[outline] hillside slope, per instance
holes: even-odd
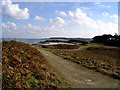
[[[32,47],[28,44],[22,42],[12,41],[3,41],[2,52],[2,78],[2,87],[5,88],[34,88],[32,87],[39,88],[54,88],[61,87],[61,81],[57,78],[55,73],[50,71],[47,65],[46,64],[45,60],[41,53],[36,49]]]

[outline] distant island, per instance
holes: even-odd
[[[93,39],[91,38],[78,38],[80,37],[76,38],[72,38],[62,37],[51,37],[48,39],[62,39],[66,40],[75,39],[83,40],[87,40],[91,41]]]
[[[115,46],[119,47],[120,45],[120,35],[114,34],[116,35],[106,34],[102,34],[104,35],[99,35],[92,38],[74,38],[60,37],[52,37],[48,38],[44,41],[41,42],[41,41],[37,44],[47,44],[45,43],[50,44],[48,43],[54,44],[52,43],[57,44],[57,43],[60,44],[70,44],[79,45],[77,44],[81,45],[79,44],[83,45],[81,44],[85,45],[83,44],[94,43],[99,43],[109,46]]]

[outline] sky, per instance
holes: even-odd
[[[116,2],[13,2],[9,0],[6,1],[4,0],[2,2],[2,37],[7,38],[39,38],[58,37],[74,37],[87,38],[91,38],[97,35],[107,34],[111,34],[113,35],[116,33],[118,33],[118,3]]]

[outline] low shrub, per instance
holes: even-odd
[[[49,72],[49,70],[45,63],[45,60],[41,53],[36,49],[32,47],[28,44],[22,42],[12,41],[3,41],[2,50],[2,87],[5,88],[47,88],[54,88],[58,87],[56,83],[59,83],[53,75],[54,73]],[[53,79],[54,81],[54,82],[52,81]]]

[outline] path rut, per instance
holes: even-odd
[[[41,49],[39,49],[39,50],[43,55],[50,65],[56,69],[56,71],[58,71],[69,85],[71,86],[69,87],[76,88],[118,88],[118,80],[112,78],[99,73],[92,70],[90,70],[79,65],[70,61],[68,61],[64,59],[62,59],[62,57],[57,56],[54,54],[48,51]]]

